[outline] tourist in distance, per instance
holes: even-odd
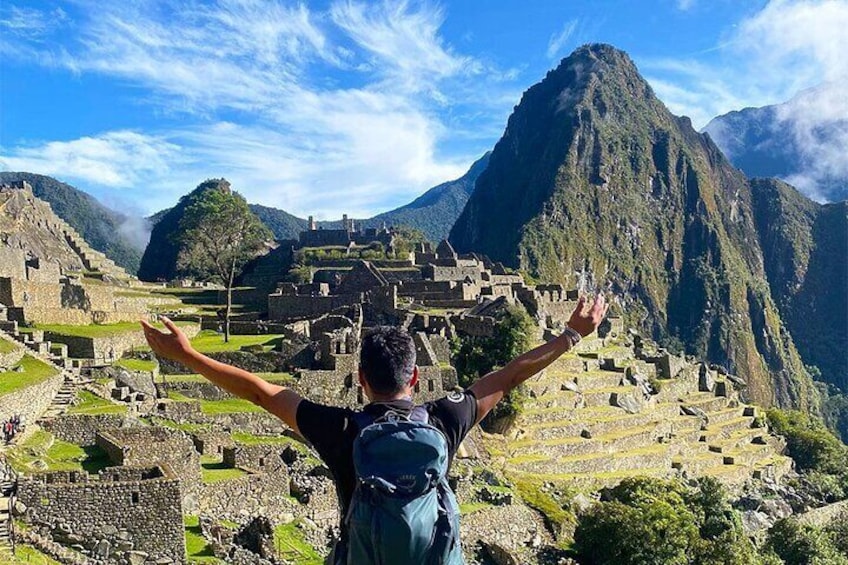
[[[142,321],[147,340],[155,354],[181,363],[236,396],[252,401],[281,419],[314,447],[334,477],[342,511],[341,536],[327,563],[341,565],[428,563],[452,565],[464,563],[459,540],[458,506],[446,480],[449,466],[463,438],[513,389],[548,366],[582,338],[594,332],[608,310],[603,295],[597,295],[590,304],[581,296],[564,332],[559,337],[517,357],[507,365],[478,379],[466,391],[450,393],[444,398],[416,406],[412,399],[418,376],[415,345],[409,333],[395,327],[379,327],[364,335],[360,351],[359,381],[370,402],[360,411],[313,403],[286,386],[270,383],[247,371],[214,360],[194,350],[187,336],[167,318],[162,318],[168,332],[163,332]]]

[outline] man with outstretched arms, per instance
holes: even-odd
[[[545,368],[582,338],[593,333],[608,311],[603,295],[598,295],[590,303],[581,296],[563,335],[521,355],[503,367],[480,378],[465,391],[450,393],[445,397],[416,407],[412,397],[419,375],[415,362],[416,352],[411,335],[395,327],[377,327],[362,338],[358,380],[370,402],[360,411],[318,404],[303,398],[291,388],[267,382],[247,371],[216,361],[194,350],[185,334],[168,319],[163,319],[168,332],[160,331],[142,321],[148,343],[156,354],[181,363],[236,396],[247,399],[280,418],[313,446],[334,477],[342,512],[341,537],[328,563],[366,565],[370,563],[434,563],[454,565],[463,563],[458,536],[458,509],[446,481],[448,468],[463,438],[513,389]]]

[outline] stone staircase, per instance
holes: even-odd
[[[755,407],[742,403],[732,381],[703,365],[689,363],[664,353],[651,357],[642,354],[630,346],[593,341],[576,353],[569,353],[539,375],[527,382],[530,397],[524,410],[507,432],[505,469],[510,473],[541,481],[573,483],[579,486],[596,487],[614,484],[629,476],[682,477],[713,476],[730,485],[738,485],[752,478],[778,477],[792,469],[791,459],[781,455],[783,448],[782,440],[768,433]],[[658,387],[651,395],[649,382]]]
[[[119,279],[128,279],[132,277],[121,267],[116,264],[103,253],[95,250],[88,245],[80,234],[73,229],[70,225],[60,220],[59,224],[63,234],[68,244],[77,254],[80,258],[84,267],[89,271],[104,273]]]
[[[11,512],[11,502],[15,494],[17,486],[17,476],[5,460],[0,459],[0,559],[13,555],[15,542],[13,534],[13,526]]]

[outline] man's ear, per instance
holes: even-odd
[[[365,388],[367,383],[366,382],[362,368],[358,369],[358,380],[360,385],[364,390]]]
[[[419,369],[417,365],[415,365],[413,371],[412,376],[409,382],[408,387],[412,390],[418,382],[419,378]]]

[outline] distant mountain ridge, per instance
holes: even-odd
[[[440,184],[430,189],[410,203],[390,211],[379,214],[371,218],[355,220],[357,225],[363,228],[381,227],[384,223],[389,226],[405,226],[421,230],[429,240],[436,242],[447,238],[453,225],[472,193],[477,179],[487,165],[490,153],[488,152],[474,162],[466,173],[460,178]],[[297,239],[299,233],[307,228],[308,221],[276,208],[252,204],[251,209],[272,231],[278,239]],[[340,221],[319,221],[318,226],[331,229],[340,227]]]
[[[709,137],[695,132],[688,118],[673,116],[657,97],[626,54],[608,45],[588,45],[577,50],[523,95],[449,238],[459,252],[476,251],[546,281],[611,291],[631,324],[672,346],[711,360],[747,378],[749,396],[756,402],[818,410],[819,398],[769,288],[751,184],[743,173],[732,167]]]
[[[92,248],[103,253],[117,264],[133,274],[138,270],[144,247],[125,235],[125,230],[130,222],[137,224],[140,220],[109,209],[90,195],[70,185],[48,176],[25,172],[0,172],[0,183],[7,183],[25,181],[32,185],[34,195],[50,204],[54,212],[78,232]]]
[[[836,85],[825,85],[820,87],[806,90],[784,103],[756,108],[746,108],[719,116],[710,121],[704,129],[735,166],[751,177],[778,177],[798,188],[812,199],[836,202],[848,199],[848,99],[843,88]]]

